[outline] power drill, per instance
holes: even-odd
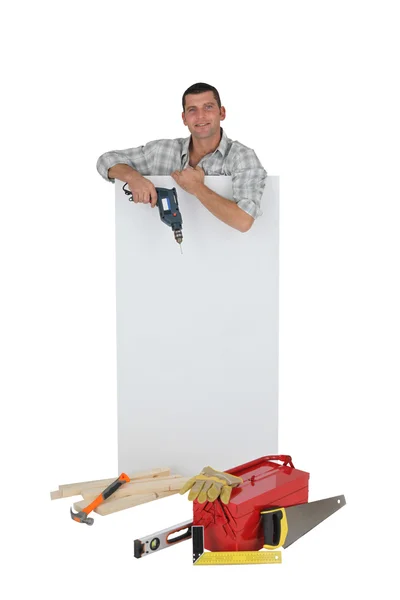
[[[174,188],[171,189],[156,187],[157,197],[157,204],[161,220],[165,224],[172,228],[176,242],[181,245],[183,240],[182,227],[183,220],[179,208],[176,189]],[[125,183],[123,187],[125,194],[129,196],[129,200],[133,201],[132,192],[128,189],[126,189],[127,183]]]

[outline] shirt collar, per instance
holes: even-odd
[[[222,127],[221,129],[221,138],[220,143],[215,152],[219,151],[222,156],[224,156],[227,150],[228,144],[228,139],[226,134]],[[185,138],[182,147],[181,153],[181,157],[183,158],[188,155],[189,151],[189,146],[191,138],[191,136],[187,137],[189,138]]]

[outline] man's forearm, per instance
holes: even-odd
[[[215,216],[230,226],[242,232],[248,231],[255,220],[250,215],[237,206],[235,202],[221,196],[203,184],[201,182],[196,190],[195,195],[206,208]]]
[[[108,174],[109,178],[116,179],[129,183],[130,180],[135,177],[141,177],[140,173],[128,165],[126,164],[116,164],[108,170]]]

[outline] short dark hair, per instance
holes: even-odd
[[[208,91],[212,91],[215,99],[217,102],[219,108],[221,108],[221,102],[219,94],[216,88],[208,84],[199,82],[201,83],[196,83],[189,87],[184,93],[182,97],[182,101],[183,111],[185,111],[185,97],[189,94],[198,94],[203,93]]]

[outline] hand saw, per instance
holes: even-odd
[[[280,547],[286,548],[295,542],[341,508],[346,504],[345,497],[341,495],[317,501],[302,504],[286,508],[277,508],[261,511],[264,534],[264,548],[272,549],[276,549]]]

